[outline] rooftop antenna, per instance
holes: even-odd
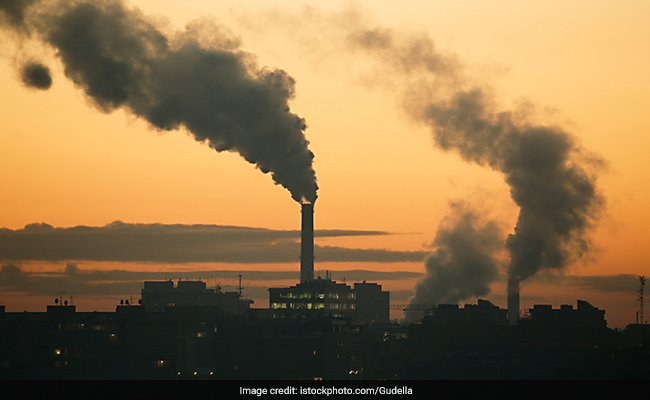
[[[638,318],[637,323],[644,324],[644,322],[645,324],[643,312],[644,314],[644,308],[643,293],[645,282],[645,277],[643,276],[639,276],[640,285],[640,289],[638,291],[639,295],[638,299],[639,303],[639,307]]]
[[[242,276],[243,275],[239,274],[239,295],[237,305],[237,313],[240,314],[241,314],[241,307],[242,291],[242,287],[241,280]]]

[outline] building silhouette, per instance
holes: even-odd
[[[220,380],[401,380],[465,379],[650,379],[650,325],[634,324],[619,332],[606,327],[605,312],[580,299],[576,307],[536,305],[514,325],[508,321],[507,311],[479,298],[476,304],[436,306],[419,321],[407,325],[386,320],[388,294],[379,285],[362,282],[351,286],[326,279],[314,279],[291,287],[270,291],[270,300],[277,294],[279,301],[269,309],[241,308],[234,312],[230,300],[207,288],[202,281],[170,282],[145,282],[142,292],[142,302],[118,304],[114,312],[79,312],[74,305],[58,304],[47,306],[46,312],[7,312],[0,305],[0,380],[65,380],[69,379],[170,380],[212,379]],[[292,300],[294,307],[278,307]],[[251,304],[236,293],[245,306]]]
[[[237,292],[222,292],[219,286],[212,289],[207,288],[206,283],[200,280],[179,280],[175,286],[172,280],[164,281],[145,281],[141,294],[142,305],[150,312],[164,311],[166,307],[181,306],[214,306],[218,308],[218,312],[225,315],[244,315],[250,310],[253,300],[242,298],[241,293]]]
[[[339,318],[346,318],[364,322],[389,323],[390,299],[389,292],[383,291],[380,284],[366,282],[356,283],[352,287],[344,283],[336,282],[328,278],[324,279],[320,278],[304,281],[294,286],[282,288],[269,288],[269,304],[274,318],[289,317],[297,318],[314,317],[323,317],[327,316]]]

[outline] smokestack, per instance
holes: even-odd
[[[302,213],[301,236],[300,273],[300,279],[301,283],[313,280],[314,274],[314,244],[313,203],[302,203]]]
[[[514,325],[518,322],[519,318],[520,309],[519,286],[519,280],[515,278],[509,278],[507,292],[508,290],[507,301],[507,305],[508,309],[507,314],[509,323]]]

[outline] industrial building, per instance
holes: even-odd
[[[355,283],[353,287],[343,283],[333,281],[329,276],[325,278],[314,278],[314,209],[311,203],[302,203],[301,231],[300,282],[294,286],[269,289],[269,307],[274,318],[303,318],[326,317],[345,318],[368,323],[389,323],[390,299],[389,292],[383,291],[380,284],[363,282]]]
[[[324,279],[319,278],[306,281],[290,287],[269,289],[269,302],[271,312],[274,318],[287,318],[326,317],[345,318],[368,323],[389,323],[389,292],[382,290],[381,285],[366,282],[356,283],[352,287],[344,283],[338,283],[328,278]]]

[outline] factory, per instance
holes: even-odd
[[[269,307],[274,318],[296,318],[325,317],[346,318],[358,321],[372,323],[389,323],[390,294],[375,283],[358,282],[352,287],[347,284],[333,281],[328,274],[325,278],[314,278],[314,209],[312,203],[302,203],[301,232],[300,277],[300,282],[294,286],[281,288],[269,288]]]

